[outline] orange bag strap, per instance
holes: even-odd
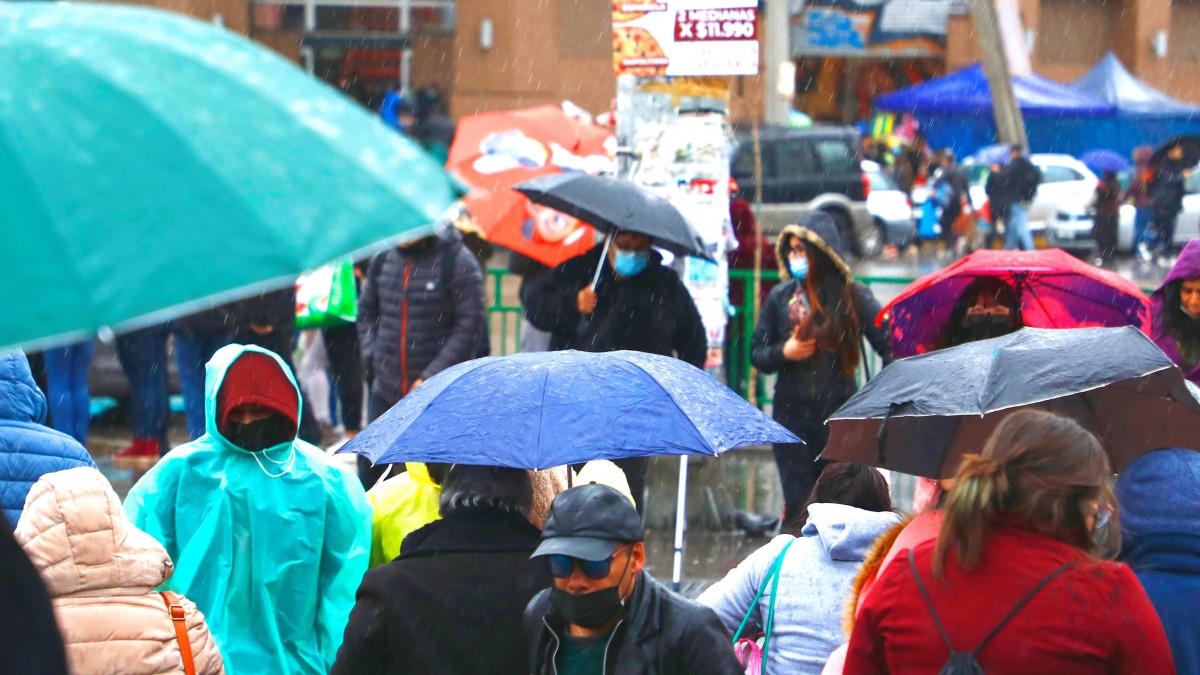
[[[181,657],[186,675],[195,675],[196,673],[190,641],[187,630],[185,611],[176,594],[169,592],[160,592],[168,611],[169,616],[173,623],[177,641],[179,645]]]

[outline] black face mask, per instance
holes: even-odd
[[[290,421],[278,414],[273,414],[266,418],[247,423],[243,423],[231,420],[227,420],[222,433],[231,443],[247,451],[256,452],[268,449],[295,439],[296,435],[296,428]]]
[[[603,626],[624,610],[624,602],[619,596],[618,586],[608,588],[584,594],[571,594],[555,586],[551,586],[550,602],[568,623],[588,629],[594,629]]]
[[[988,339],[1002,336],[1014,332],[1014,327],[1011,317],[1007,315],[998,315],[982,314],[967,317],[966,328],[967,335],[972,341]]]

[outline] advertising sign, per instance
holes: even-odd
[[[615,74],[644,77],[665,76],[757,75],[759,63],[758,12],[756,0],[613,0],[613,58]]]

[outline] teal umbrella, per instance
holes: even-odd
[[[288,283],[299,273],[347,255],[364,254],[400,239],[427,233],[459,196],[459,186],[419,148],[355,103],[268,50],[220,28],[167,12],[131,7],[52,3],[0,3],[0,347],[64,342],[105,328],[131,328]]]

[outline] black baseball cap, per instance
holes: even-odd
[[[640,516],[628,498],[616,489],[600,484],[593,483],[565,490],[554,499],[542,535],[542,542],[531,557],[559,554],[590,561],[597,561],[609,558],[622,543],[643,541],[644,527]]]

